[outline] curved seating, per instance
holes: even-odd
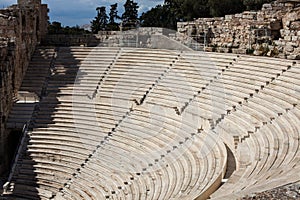
[[[242,198],[244,195],[276,187],[294,180],[300,180],[295,174],[299,168],[300,154],[299,129],[300,111],[298,103],[300,97],[298,92],[299,82],[295,74],[299,75],[298,64],[279,59],[273,59],[227,54],[172,51],[168,50],[124,48],[107,48],[103,47],[89,48],[70,47],[58,49],[51,75],[45,84],[46,94],[41,101],[34,120],[35,124],[30,134],[26,150],[18,162],[18,168],[13,177],[14,190],[12,196],[31,199],[176,199],[195,199],[216,198],[229,199]],[[236,169],[226,182],[219,188],[226,173],[227,155],[226,145],[232,151],[236,161]],[[42,60],[38,54],[33,59],[33,63]],[[29,84],[26,78],[24,85]]]
[[[299,122],[297,118],[291,119],[292,114],[298,111],[298,108],[293,105],[284,98],[281,97],[287,95],[276,91],[282,87],[276,85],[277,81],[275,80],[272,86],[272,93],[267,93],[263,91],[254,98],[253,104],[246,104],[247,107],[258,107],[258,103],[265,105],[263,113],[261,109],[253,112],[260,112],[267,116],[263,119],[258,120],[262,121],[266,124],[257,126],[259,129],[251,134],[250,137],[245,139],[245,141],[256,140],[256,144],[251,148],[258,153],[255,157],[258,158],[249,163],[246,168],[242,167],[232,177],[232,181],[223,185],[219,191],[211,196],[215,198],[235,198],[238,196],[242,197],[243,195],[251,193],[266,190],[286,183],[293,179],[286,170],[286,168],[296,172],[293,168],[297,166],[298,159],[296,157],[296,163],[291,164],[290,160],[294,158],[298,151],[299,145],[299,133],[296,126]],[[293,90],[293,83],[286,83],[290,90]],[[239,146],[240,148],[247,144],[243,143]],[[256,97],[260,99],[260,101],[255,101]],[[272,184],[268,185],[269,180]],[[284,180],[279,177],[285,177]],[[244,154],[240,154],[241,158]]]

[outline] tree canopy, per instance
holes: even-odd
[[[48,29],[48,34],[52,35],[55,34],[75,35],[78,35],[90,33],[90,32],[81,28],[77,25],[73,27],[65,26],[67,27],[62,26],[60,22],[55,21],[50,24],[49,22]]]
[[[208,4],[210,9],[210,15],[214,17],[219,17],[224,16],[227,14],[233,14],[242,12],[246,9],[245,8],[243,4],[243,0],[208,0]]]
[[[257,10],[261,8],[262,4],[269,2],[273,0],[165,0],[163,5],[157,6],[146,12],[142,14],[140,18],[142,26],[152,26],[163,27],[167,28],[176,29],[177,22],[184,21],[191,21],[196,18],[209,17],[219,17],[224,16],[227,14],[233,14],[242,12],[246,10]]]
[[[139,7],[137,3],[132,0],[127,0],[125,4],[124,3],[124,8],[125,10],[122,16],[122,22],[124,27],[129,26],[135,25],[137,23],[138,19],[138,9]]]
[[[108,17],[106,13],[106,7],[102,6],[103,7],[98,7],[96,8],[97,12],[97,16],[95,18],[91,23],[91,28],[93,33],[97,33],[97,32],[102,30],[106,30],[106,29],[108,22]]]
[[[247,10],[256,10],[261,9],[261,7],[264,3],[268,3],[274,1],[272,0],[243,0],[243,3]]]
[[[113,31],[118,30],[119,30],[119,26],[117,22],[115,21],[121,18],[118,15],[118,9],[117,11],[118,4],[116,3],[114,4],[112,4],[110,10],[109,16],[109,20],[108,29]]]
[[[105,6],[99,7],[95,10],[99,11],[97,12],[97,16],[95,18],[91,23],[91,28],[93,33],[97,33],[99,31],[104,30],[108,30],[112,31],[115,30],[119,30],[119,26],[122,22],[122,26],[126,29],[133,28],[135,28],[138,23],[139,19],[138,18],[138,7],[139,9],[138,3],[137,3],[132,0],[126,0],[125,4],[124,5],[124,12],[121,17],[119,16],[118,15],[118,5],[117,3],[110,5],[110,11],[108,16],[106,13],[106,8]],[[121,22],[119,23],[116,21],[121,20]]]
[[[138,4],[133,0],[126,0],[124,7],[124,12],[119,18],[118,14],[117,3],[111,5],[109,15],[106,14],[105,7],[101,7],[97,8],[98,14],[92,22],[92,31],[95,33],[101,30],[119,30],[120,23],[122,23],[123,30],[125,30],[136,27],[140,21],[141,26],[148,27],[162,27],[172,29],[176,29],[177,25],[177,22],[187,21],[191,21],[197,18],[210,17],[220,17],[229,14],[241,13],[246,10],[256,10],[261,9],[262,4],[270,2],[273,0],[165,0],[163,5],[158,5],[155,7],[144,13],[138,18]]]

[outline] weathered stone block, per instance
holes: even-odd
[[[288,45],[285,47],[285,51],[289,52],[293,52],[294,51],[294,47],[292,45]]]
[[[285,29],[281,29],[280,32],[281,37],[285,37],[283,36],[288,35],[287,33],[286,35],[286,30]]]
[[[298,43],[296,42],[287,42],[286,44],[287,46],[298,47]]]
[[[237,54],[246,54],[247,50],[245,49],[232,49],[232,53]]]
[[[284,53],[280,53],[276,56],[279,58],[286,59],[286,54]]]
[[[292,41],[296,41],[300,40],[300,37],[298,36],[292,36]]]
[[[263,51],[257,50],[256,49],[253,53],[253,55],[258,56],[262,56],[263,55]]]
[[[285,27],[283,28],[288,28],[290,26],[292,22],[300,21],[300,9],[296,9],[296,10],[291,12],[287,12],[287,14],[285,14],[285,15],[282,20],[283,20],[283,24]]]
[[[289,2],[288,2],[284,4],[286,7],[294,7],[294,4]]]
[[[300,55],[298,54],[291,54],[287,56],[287,59],[294,60],[300,60]]]
[[[232,20],[234,16],[235,15],[225,15],[225,20]]]
[[[291,36],[284,36],[284,40],[289,41],[291,41]]]
[[[275,45],[280,46],[282,45],[282,41],[280,40],[275,40],[274,43]]]
[[[293,30],[298,30],[296,31],[300,30],[300,21],[294,21],[296,22],[291,22],[290,24],[290,28]]]
[[[235,17],[238,18],[242,18],[243,14],[241,13],[239,14],[235,14]]]
[[[270,4],[263,4],[262,8],[263,12],[265,10],[272,10],[272,5]]]
[[[217,50],[218,52],[223,53],[228,53],[229,52],[229,48],[223,47],[219,47]]]
[[[213,52],[213,47],[206,47],[205,46],[204,51],[209,52]]]

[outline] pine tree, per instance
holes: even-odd
[[[137,3],[132,0],[127,0],[125,4],[124,3],[124,8],[125,10],[122,16],[123,26],[124,27],[129,27],[127,28],[134,27],[135,27],[138,21],[138,9],[139,7]]]
[[[120,17],[118,15],[117,6],[119,5],[116,3],[114,4],[112,4],[110,9],[109,18],[109,30],[117,30],[119,29],[118,24],[118,22],[117,24],[115,20],[118,19],[120,19]]]
[[[93,21],[91,23],[91,28],[93,33],[98,33],[98,31],[106,30],[108,22],[108,17],[106,13],[106,9],[103,5],[102,7],[97,7],[97,15]]]

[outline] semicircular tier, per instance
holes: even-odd
[[[34,112],[34,125],[28,135],[27,145],[18,161],[16,170],[13,177],[10,196],[25,199],[143,199],[163,200],[170,199],[231,199],[240,198],[250,193],[262,191],[299,180],[299,130],[300,108],[298,104],[300,83],[298,79],[300,71],[299,63],[287,60],[226,54],[151,49],[90,47],[57,48],[50,65],[43,68],[39,65],[49,65],[38,56],[34,56],[23,83],[23,90],[36,91],[37,96],[42,96],[40,102],[36,104]],[[41,71],[45,69],[49,76],[41,78],[29,73],[38,67]],[[26,105],[14,107],[12,114],[17,115],[26,109]],[[35,79],[45,81],[39,86],[33,83]],[[50,48],[36,50],[54,52]]]

